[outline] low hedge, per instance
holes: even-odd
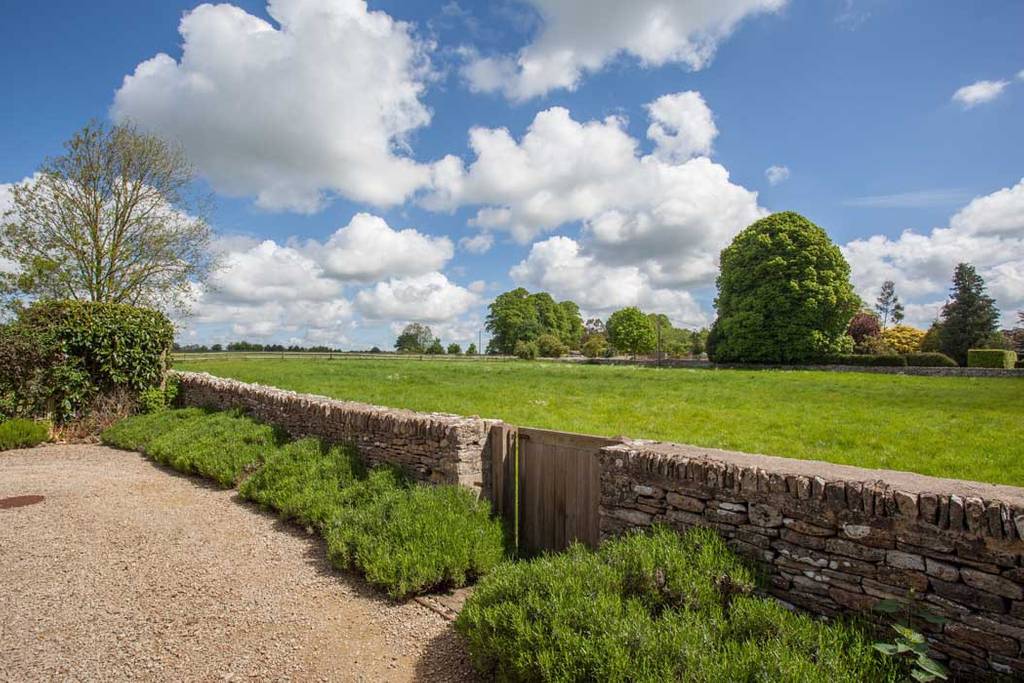
[[[1016,352],[1011,350],[997,349],[970,349],[968,352],[967,363],[968,367],[988,368],[1011,369],[1015,366],[1017,359]]]
[[[898,681],[898,671],[873,651],[871,639],[857,627],[841,622],[824,623],[786,610],[775,600],[754,595],[755,577],[712,530],[696,529],[681,535],[660,527],[649,534],[635,533],[605,543],[596,553],[576,544],[565,553],[513,564],[503,564],[479,583],[456,620],[456,628],[466,639],[473,662],[481,673],[510,681],[821,681]]]
[[[283,517],[312,527],[327,538],[329,559],[337,566],[359,569],[370,582],[397,598],[440,588],[460,586],[489,571],[506,557],[501,523],[490,516],[489,506],[463,487],[412,485],[399,470],[385,467],[367,471],[353,447],[326,444],[314,438],[288,440],[281,432],[235,412],[213,412],[193,408],[164,410],[125,419],[102,434],[104,443],[141,452],[178,470],[203,475],[228,488],[250,474],[240,486],[240,496],[276,511]]]
[[[827,359],[827,364],[858,366],[879,367],[904,367],[908,364],[905,356],[887,354],[883,355],[851,354],[841,355],[833,356]]]
[[[0,451],[21,448],[32,447],[49,440],[51,426],[49,422],[43,421],[37,421],[21,418],[13,418],[0,423]]]
[[[958,367],[956,361],[943,353],[935,352],[918,352],[905,354],[906,365],[913,367]]]

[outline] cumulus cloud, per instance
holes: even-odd
[[[514,55],[475,57],[462,71],[472,90],[488,92],[501,90],[510,99],[525,100],[559,88],[575,89],[586,73],[597,72],[619,56],[629,56],[645,67],[678,64],[699,71],[711,61],[719,43],[730,35],[741,21],[750,16],[778,10],[785,5],[785,0],[719,0],[715,2],[679,2],[675,0],[637,0],[626,3],[616,0],[527,0],[539,13],[542,24],[536,39]]]
[[[594,255],[586,252],[577,241],[565,236],[554,236],[534,244],[527,257],[510,271],[510,275],[519,285],[551,292],[559,299],[567,298],[577,302],[589,314],[606,315],[615,310],[627,306],[638,306],[646,310],[666,313],[678,326],[697,327],[707,324],[708,317],[690,293],[684,290],[658,287],[638,265],[609,265]]]
[[[143,127],[181,141],[188,154],[219,192],[236,195],[254,195],[261,207],[309,212],[320,210],[331,193],[378,205],[400,204],[428,179],[429,171],[406,154],[409,135],[429,122],[432,115],[420,99],[430,75],[426,45],[412,34],[409,26],[380,11],[368,11],[365,0],[271,0],[266,9],[277,26],[229,4],[203,4],[183,16],[179,28],[183,41],[180,62],[163,53],[139,64],[118,89],[111,110],[115,120],[131,119]]]
[[[380,217],[360,212],[352,218],[348,225],[338,230],[323,244],[313,241],[306,242],[303,251],[320,264],[327,275],[343,280],[369,282],[389,276],[413,276],[436,271],[452,258],[454,250],[451,240],[446,237],[434,237],[423,234],[414,229],[394,230]]]
[[[687,91],[663,96],[646,106],[652,121],[647,131],[647,136],[656,144],[655,157],[670,162],[681,162],[698,155],[710,155],[713,141],[718,132],[710,109],[699,92]]]
[[[492,247],[494,243],[494,236],[488,233],[482,233],[472,236],[463,238],[459,240],[459,246],[465,251],[475,254],[483,254],[489,251]]]
[[[371,320],[396,319],[426,322],[445,322],[462,315],[479,302],[477,295],[467,289],[453,283],[442,273],[437,272],[408,278],[392,278],[360,292],[356,298],[356,306],[363,315]]]
[[[953,93],[952,100],[962,105],[966,110],[981,104],[989,102],[1000,96],[1009,84],[1007,80],[982,80],[960,88]]]
[[[790,176],[790,170],[787,166],[781,165],[773,165],[765,170],[765,176],[770,185],[775,186],[787,180]]]
[[[897,289],[911,304],[907,309],[907,320],[923,326],[932,320],[950,286],[951,277],[957,262],[967,262],[976,266],[1003,313],[1005,324],[1013,324],[1017,310],[1024,308],[1024,219],[1024,179],[1016,185],[973,200],[950,219],[949,227],[935,228],[926,234],[907,229],[895,239],[880,235],[854,240],[844,245],[843,250],[851,265],[854,283],[863,297],[873,301],[882,282],[890,278],[896,283]]]

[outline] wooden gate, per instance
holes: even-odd
[[[511,523],[520,552],[528,556],[543,551],[561,551],[577,540],[595,548],[599,542],[600,463],[597,455],[600,448],[618,442],[608,438],[531,428],[516,428],[500,424],[492,434],[492,498],[495,510]]]

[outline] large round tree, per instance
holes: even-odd
[[[797,213],[780,212],[757,221],[742,231],[722,253],[716,305],[718,314],[712,333],[713,359],[720,362],[806,363],[849,350],[853,342],[846,333],[847,325],[861,304],[850,282],[850,268],[838,247],[833,244],[824,230]]]

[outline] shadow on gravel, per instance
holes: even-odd
[[[414,681],[425,683],[440,681],[451,682],[475,682],[487,680],[478,675],[473,669],[461,637],[455,630],[453,624],[449,623],[443,632],[426,643],[424,653],[416,663]]]

